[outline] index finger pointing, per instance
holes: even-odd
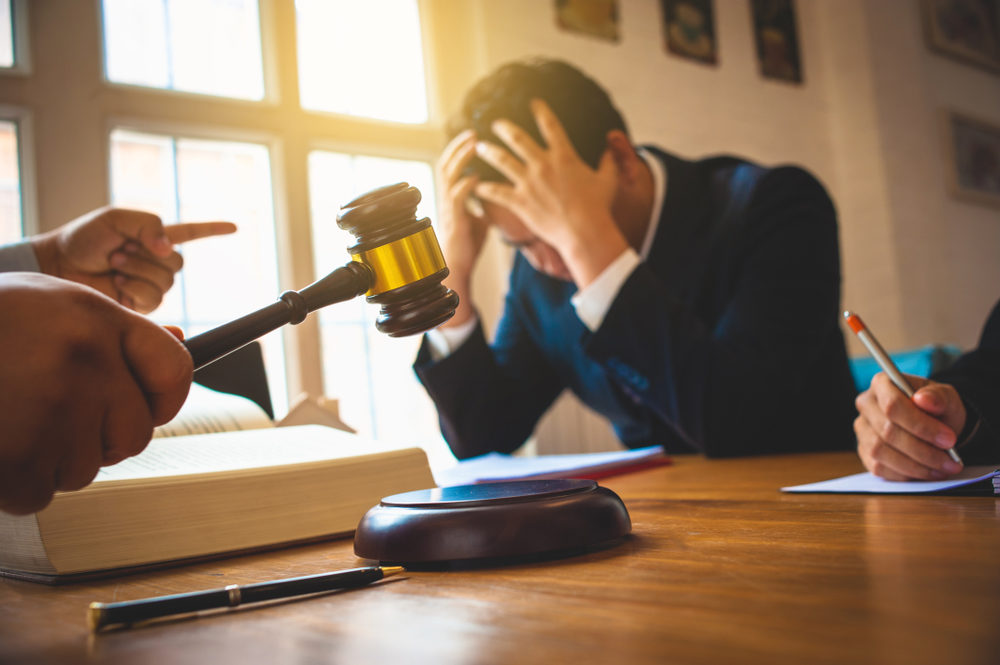
[[[192,222],[169,225],[164,227],[165,234],[171,243],[183,243],[192,240],[208,237],[233,233],[237,230],[237,226],[230,222],[216,221],[208,222]]]

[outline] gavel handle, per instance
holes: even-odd
[[[308,313],[334,303],[349,300],[368,291],[375,278],[371,269],[360,263],[352,262],[335,270],[325,277],[299,291],[287,291],[281,294],[279,300],[263,308],[203,333],[189,338],[184,343],[194,360],[194,369],[198,369],[242,347],[263,335],[289,323],[297,324],[304,320]]]

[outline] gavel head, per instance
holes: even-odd
[[[375,324],[378,330],[394,337],[415,334],[432,328],[452,317],[458,304],[458,295],[440,283],[449,273],[429,218],[416,219],[416,208],[421,198],[420,191],[404,182],[368,192],[343,206],[337,220],[338,226],[354,235],[357,243],[347,249],[354,260],[369,267],[374,275],[374,282],[366,294],[368,302],[380,304],[380,313]]]

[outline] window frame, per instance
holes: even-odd
[[[258,26],[261,42],[261,63],[264,92],[263,97],[259,100],[233,97],[221,95],[114,81],[109,78],[107,68],[107,41],[102,0],[96,0],[98,42],[100,50],[100,67],[101,82],[104,86],[126,90],[135,90],[145,93],[159,94],[169,97],[181,97],[193,101],[204,99],[225,101],[226,103],[245,104],[251,106],[266,104],[277,105],[280,97],[278,93],[280,87],[277,73],[273,64],[274,58],[269,56],[269,52],[274,53],[277,46],[274,35],[273,21],[268,20],[272,15],[273,0],[258,0]]]
[[[0,121],[13,123],[15,127],[17,146],[18,184],[20,200],[22,237],[28,237],[39,232],[34,176],[35,171],[33,138],[34,134],[34,125],[31,111],[23,107],[0,104]]]
[[[35,174],[34,122],[32,112],[25,106],[0,102],[0,120],[14,123],[16,128],[21,222],[22,237],[28,237],[40,231],[36,197]],[[10,0],[12,41],[14,64],[10,67],[0,67],[0,80],[8,80],[12,82],[25,79],[32,74],[31,45],[29,14],[29,0]]]
[[[110,203],[110,132],[117,128],[197,138],[248,141],[265,144],[270,152],[279,288],[302,288],[314,279],[307,155],[315,149],[431,162],[445,143],[442,109],[454,107],[468,83],[479,73],[471,33],[476,23],[476,3],[454,3],[449,0],[418,0],[429,120],[421,124],[397,123],[299,108],[295,6],[287,0],[259,0],[265,98],[257,101],[109,82],[105,62],[103,6],[101,0],[34,4],[28,21],[28,0],[14,0],[16,68],[0,70],[0,103],[18,111],[23,225],[26,234],[53,229],[81,214]],[[316,316],[283,330],[289,404],[301,394],[323,395],[320,334]],[[435,35],[455,36],[436,40]]]
[[[14,66],[0,68],[3,73],[24,76],[32,74],[30,31],[28,0],[10,0],[12,16],[12,31]]]

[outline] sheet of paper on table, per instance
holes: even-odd
[[[662,446],[651,446],[633,450],[578,454],[543,455],[532,457],[519,457],[496,453],[490,453],[462,461],[449,468],[435,470],[435,478],[440,486],[453,486],[505,480],[564,478],[586,478],[595,479],[670,463],[670,459],[666,454]]]
[[[1000,494],[1000,471],[994,466],[969,466],[951,478],[940,481],[910,481],[896,482],[883,479],[866,472],[819,482],[781,488],[785,492],[865,493],[890,494],[920,494],[946,491],[955,493],[984,494]]]

